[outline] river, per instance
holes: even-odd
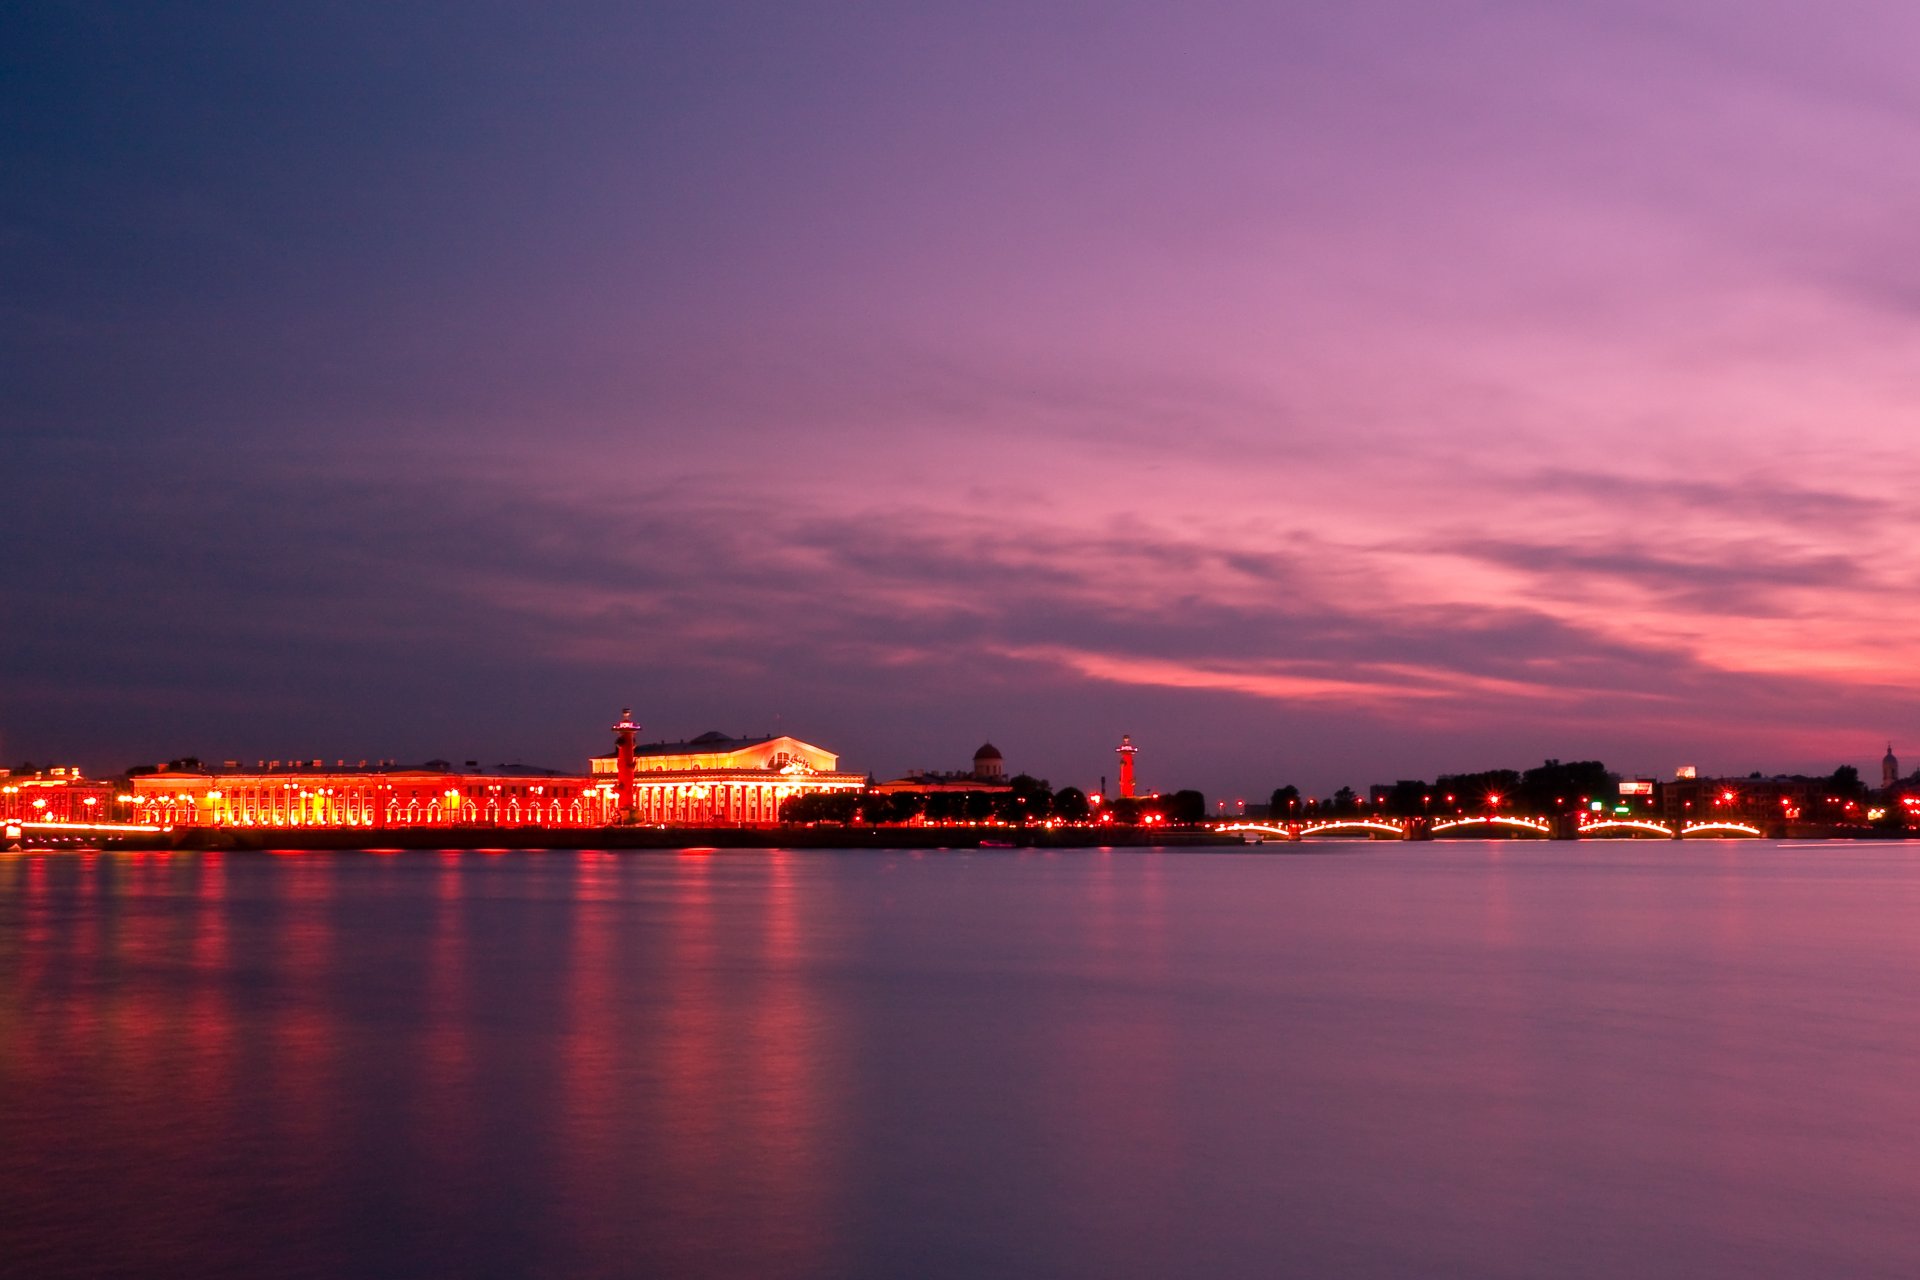
[[[1920,1264],[1920,843],[1657,842],[1314,844],[1249,851],[122,854],[0,855],[0,1271],[23,1276],[1406,1277],[1912,1277]]]

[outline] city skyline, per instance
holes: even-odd
[[[320,14],[49,12],[1,19],[13,57],[0,225],[12,250],[1,330],[10,584],[0,650],[0,754],[113,768],[185,754],[572,760],[621,701],[663,736],[798,731],[876,773],[955,765],[990,738],[1017,769],[1063,782],[1097,777],[1122,732],[1142,743],[1142,784],[1229,796],[1589,756],[1631,773],[1870,770],[1920,719],[1913,640],[1896,622],[1918,604],[1910,417],[1920,391],[1910,220],[1920,105],[1904,64],[1920,18],[1895,4],[1851,6],[1844,24],[1786,6],[1583,4],[1467,15],[1390,2],[1342,9],[1232,4],[871,14],[793,6],[557,10],[540,18],[356,7]]]
[[[1204,791],[1211,802],[1240,805],[1257,804],[1272,790],[1290,786],[1309,796],[1330,795],[1341,789],[1379,787],[1444,776],[1531,768],[1535,761],[1456,759],[1432,761],[1425,768],[1382,776],[1334,778],[1311,768],[1241,788],[1213,785],[1178,764],[1164,770],[1175,782],[1149,777],[1138,785],[1142,795],[1189,789]],[[1015,764],[1008,769],[999,750],[989,742],[976,749],[959,769],[942,769],[961,762],[961,756],[894,767],[855,766],[853,773],[888,782],[880,790],[903,788],[911,779],[942,780],[975,778],[984,754],[991,757],[994,780],[1023,776],[1095,793],[1129,794],[1130,771],[1141,749],[1129,734],[1109,749],[1100,772],[1068,773],[1061,778]],[[1688,763],[1647,770],[1593,759],[1620,779],[1823,777],[1840,769],[1853,768],[1861,778],[1880,776],[1887,786],[1910,775],[1901,771],[1894,743],[1890,742],[1870,764],[1851,760],[1808,768],[1781,767],[1777,762],[1755,761],[1751,767],[1726,768]],[[360,771],[418,767],[450,768],[462,759],[468,772],[493,768],[566,774],[576,761],[529,760],[522,754],[505,754],[497,758],[444,753],[415,757],[334,755],[332,767]],[[91,778],[113,777],[179,765],[245,771],[250,767],[246,755],[188,753],[106,766],[76,761],[17,759],[0,763],[0,771],[20,767],[59,774],[71,767]],[[790,730],[735,736],[712,730],[673,737],[650,736],[627,708],[616,728],[630,729],[644,750],[698,749],[709,740],[733,744],[787,742]],[[293,770],[327,768],[330,757],[305,751],[253,756],[254,767]],[[605,771],[614,757],[601,749],[585,757],[589,772]],[[1542,757],[1547,767],[1560,765],[1559,757]]]

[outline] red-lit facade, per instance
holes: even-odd
[[[114,791],[109,782],[85,779],[77,767],[58,767],[29,774],[0,771],[0,820],[9,823],[47,822],[85,824],[111,821],[115,818]]]
[[[778,822],[781,803],[794,795],[864,790],[866,775],[838,771],[836,754],[786,735],[742,739],[712,732],[688,741],[629,745],[619,738],[625,719],[615,727],[617,752],[591,760],[593,779],[614,792],[631,776],[632,821],[644,825],[766,825]]]
[[[685,743],[636,744],[630,711],[614,727],[616,752],[591,760],[587,774],[569,774],[520,766],[456,768],[438,760],[421,766],[327,764],[321,760],[242,767],[172,767],[133,775],[114,805],[118,818],[160,827],[391,829],[434,828],[592,828],[627,823],[670,826],[711,825],[768,825],[778,822],[780,803],[797,794],[862,789],[865,775],[837,772],[834,754],[787,736],[737,740],[713,733]]]
[[[612,787],[591,778],[517,767],[455,769],[431,765],[358,767],[312,763],[253,769],[163,770],[130,779],[131,813],[136,821],[163,826],[265,828],[584,827],[609,825],[617,809]]]

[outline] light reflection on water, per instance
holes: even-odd
[[[1149,852],[584,854],[16,855],[0,856],[0,1258],[16,1274],[962,1276],[1701,1276],[1910,1275],[1920,1268],[1920,1089],[1920,849],[1905,845],[1461,843],[1241,855]]]

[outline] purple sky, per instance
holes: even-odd
[[[0,755],[113,766],[171,755],[488,758],[577,766],[624,703],[658,736],[787,730],[838,750],[852,769],[961,768],[982,739],[1055,783],[1096,784],[1122,731],[1140,741],[1143,780],[1229,797],[1594,755],[1625,772],[1876,769],[1888,736],[1920,759],[1914,443],[1920,396],[1920,11],[1905,3],[1403,3],[1351,4],[339,6],[298,16],[256,5],[45,5],[0,19],[1,521],[10,552],[0,644]]]

